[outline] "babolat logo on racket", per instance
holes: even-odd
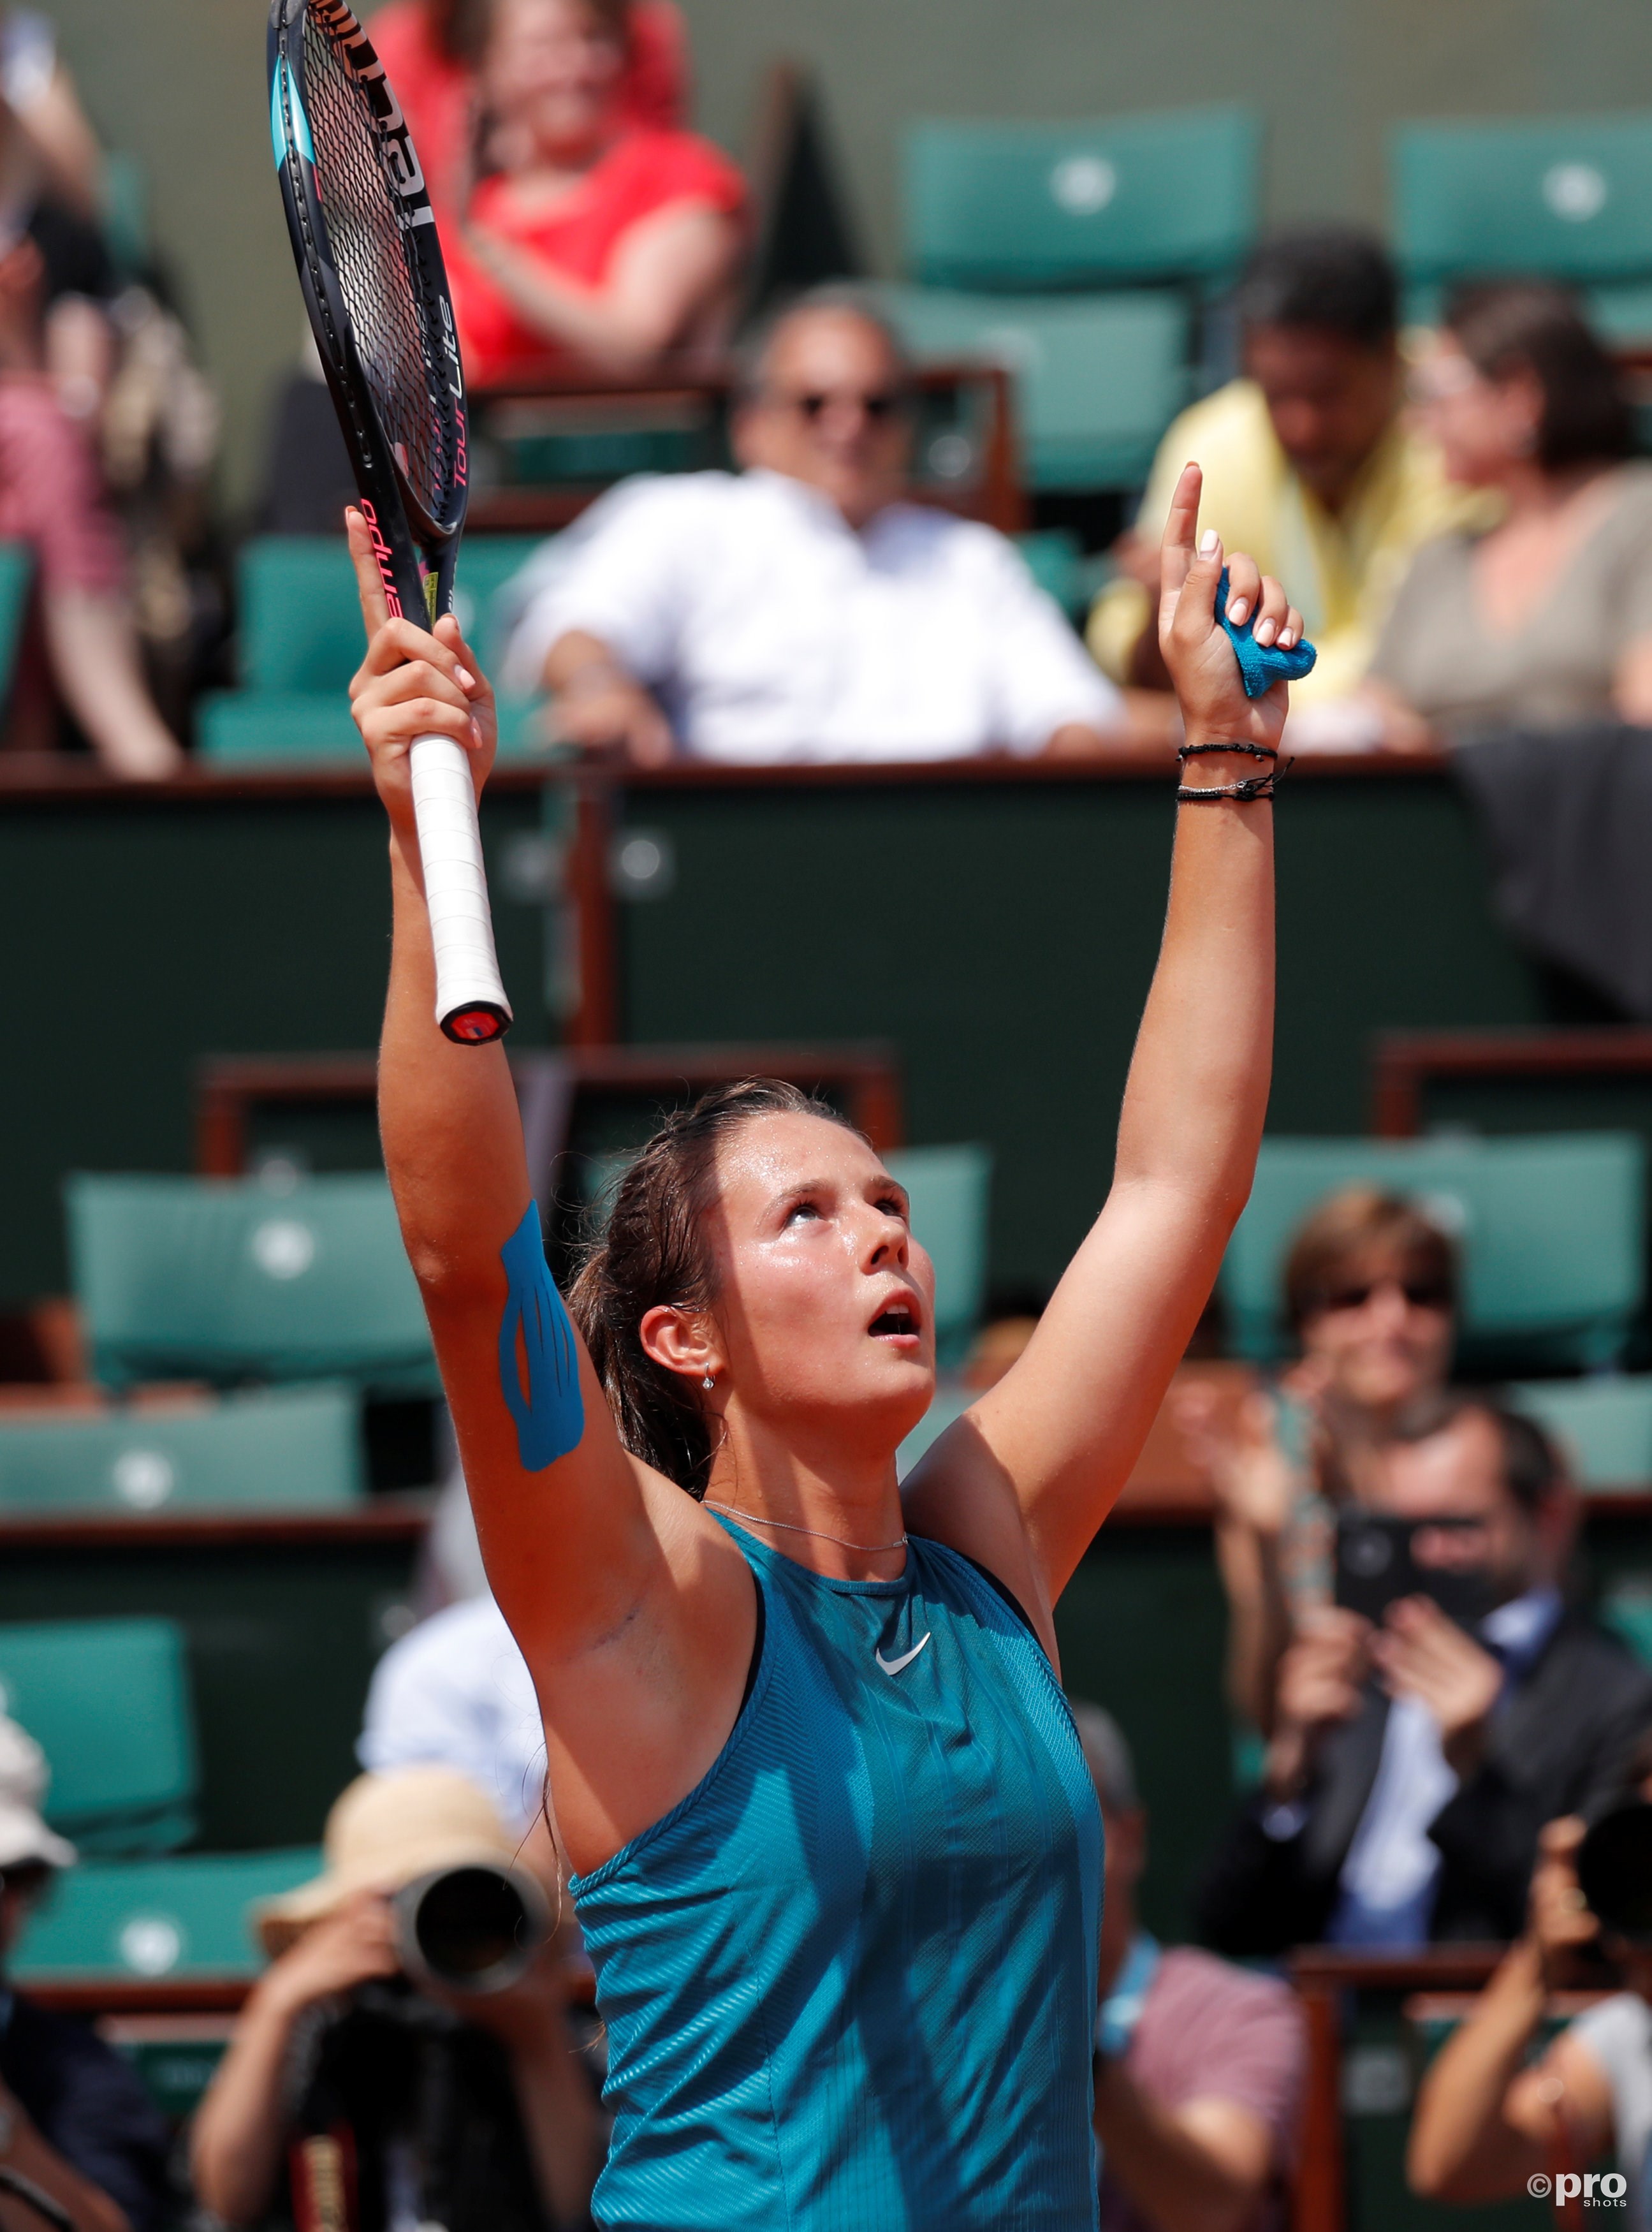
[[[387,172],[403,204],[403,222],[409,226],[435,224],[424,178],[405,119],[379,60],[357,19],[341,0],[314,0],[313,16],[334,44],[366,94],[385,156]]]

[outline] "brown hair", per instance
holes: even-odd
[[[1413,1204],[1371,1185],[1354,1185],[1333,1194],[1313,1210],[1294,1236],[1286,1261],[1284,1281],[1287,1316],[1293,1333],[1324,1309],[1333,1296],[1354,1280],[1375,1254],[1399,1261],[1406,1275],[1439,1283],[1450,1307],[1455,1307],[1460,1281],[1458,1253],[1451,1236]]]
[[[496,8],[496,0],[427,0],[437,42],[449,59],[475,67],[486,47]],[[622,48],[629,45],[631,0],[578,0]]]
[[[716,1193],[716,1146],[753,1118],[768,1113],[806,1113],[853,1128],[829,1105],[781,1080],[755,1079],[714,1089],[667,1119],[631,1164],[617,1188],[605,1232],[590,1247],[567,1294],[568,1308],[586,1342],[625,1448],[697,1497],[705,1492],[713,1453],[701,1390],[687,1376],[657,1363],[642,1346],[639,1327],[646,1311],[661,1304],[705,1311],[717,1300],[714,1263],[703,1227]]]
[[[1635,446],[1632,412],[1616,367],[1569,295],[1556,287],[1525,282],[1466,289],[1453,298],[1445,320],[1448,330],[1477,371],[1487,380],[1501,383],[1523,372],[1535,380],[1544,396],[1537,437],[1537,461],[1546,469],[1619,460],[1631,455]]]

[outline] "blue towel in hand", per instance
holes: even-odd
[[[1290,650],[1259,645],[1253,635],[1254,613],[1242,627],[1236,627],[1226,618],[1230,582],[1227,568],[1223,568],[1215,610],[1236,652],[1247,698],[1259,698],[1278,680],[1296,681],[1311,672],[1318,659],[1315,647],[1305,639]]]

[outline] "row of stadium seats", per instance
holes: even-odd
[[[919,356],[987,355],[1006,363],[1018,378],[1027,483],[1034,489],[1128,488],[1142,481],[1160,434],[1196,383],[1200,308],[1231,280],[1257,235],[1261,125],[1244,108],[1214,108],[1078,124],[924,122],[912,128],[904,152],[903,203],[910,284],[886,290],[889,310]],[[1652,335],[1652,113],[1502,123],[1411,123],[1391,137],[1392,237],[1414,321],[1433,320],[1445,284],[1458,276],[1544,275],[1583,285],[1603,330],[1621,341]]]
[[[273,1896],[314,1874],[320,1857],[311,1849],[222,1854],[180,1852],[195,1832],[198,1781],[193,1713],[181,1631],[164,1619],[107,1619],[0,1626],[0,1708],[34,1735],[52,1765],[48,1821],[80,1848],[82,1865],[60,1878],[46,1906],[31,1921],[12,1969],[16,1976],[159,1977],[250,1975],[257,1962],[245,1920],[249,1900]]]
[[[204,1381],[222,1391],[217,1401],[0,1418],[0,1509],[347,1509],[362,1496],[358,1396],[435,1392],[437,1383],[423,1312],[381,1178],[326,1176],[275,1192],[262,1183],[80,1176],[68,1189],[75,1287],[95,1379],[115,1392],[168,1379]],[[1466,1361],[1539,1372],[1607,1372],[1620,1359],[1643,1301],[1644,1145],[1632,1134],[1591,1133],[1519,1139],[1266,1141],[1251,1201],[1228,1251],[1220,1285],[1234,1351],[1258,1363],[1278,1359],[1287,1345],[1279,1307],[1279,1264],[1290,1234],[1313,1203],[1340,1184],[1366,1179],[1420,1197],[1461,1236],[1464,1249],[1463,1352]],[[984,1290],[990,1158],[982,1148],[904,1150],[889,1159],[913,1195],[915,1221],[936,1263],[938,1333],[943,1364],[958,1364],[979,1319]],[[1607,1487],[1652,1478],[1652,1430],[1632,1381],[1604,1377],[1539,1391],[1581,1452],[1589,1484]]]

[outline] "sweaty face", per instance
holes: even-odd
[[[501,133],[497,154],[509,169],[536,156],[580,158],[603,135],[611,123],[615,93],[625,67],[624,49],[611,29],[582,0],[499,0],[479,73],[483,100]]]
[[[906,1197],[865,1142],[838,1124],[806,1113],[776,1113],[753,1118],[724,1142],[717,1158],[718,1200],[708,1224],[720,1290],[715,1313],[732,1399],[783,1434],[819,1430],[833,1444],[890,1451],[925,1412],[934,1386],[933,1274],[928,1256],[909,1235]]]
[[[1399,402],[1398,357],[1393,344],[1371,347],[1334,332],[1307,327],[1259,326],[1247,330],[1245,345],[1245,371],[1261,388],[1277,438],[1302,482],[1332,507],[1342,500],[1391,423]]]
[[[735,449],[742,465],[763,467],[813,486],[836,505],[851,525],[858,528],[901,495],[905,481],[910,436],[899,368],[878,328],[849,310],[821,310],[802,313],[781,326],[771,344],[759,393],[741,412],[735,426]]]
[[[1331,1395],[1355,1409],[1392,1413],[1445,1385],[1453,1346],[1454,1320],[1450,1301],[1437,1285],[1388,1256],[1353,1263],[1324,1307],[1305,1320],[1300,1332],[1304,1353],[1326,1371]]]
[[[1413,1538],[1413,1554],[1421,1566],[1487,1573],[1495,1601],[1506,1601],[1545,1579],[1543,1549],[1537,1527],[1505,1485],[1500,1438],[1488,1417],[1471,1410],[1454,1419],[1443,1431],[1415,1443],[1390,1445],[1369,1502],[1372,1509],[1417,1522],[1433,1519],[1459,1522],[1435,1529],[1422,1526]]]

